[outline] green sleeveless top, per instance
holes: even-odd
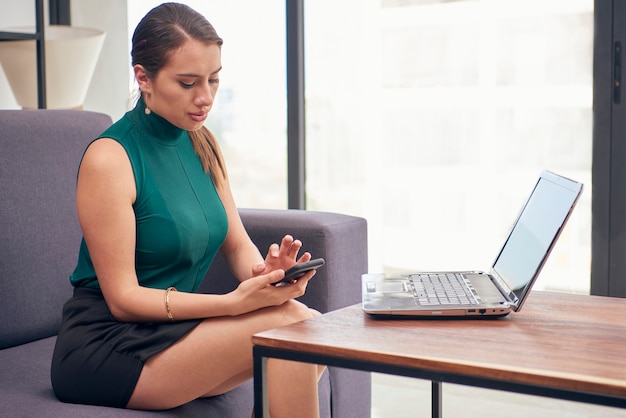
[[[187,131],[174,126],[153,112],[146,116],[144,102],[140,99],[136,106],[102,134],[99,138],[112,138],[121,144],[127,152],[134,173],[137,195],[133,208],[136,220],[135,266],[140,286],[163,289],[173,286],[182,291],[191,292],[196,291],[227,234],[228,224],[227,216],[210,174],[204,172],[201,162],[194,150]],[[83,238],[80,247],[77,265],[69,280],[76,287],[100,288],[88,249]]]

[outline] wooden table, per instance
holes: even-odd
[[[434,319],[376,319],[362,312],[360,304],[329,313],[314,319],[253,335],[255,402],[256,417],[267,416],[266,360],[271,357],[432,380],[432,416],[441,417],[441,382],[447,382],[590,403],[626,408],[626,299],[542,292],[534,291],[521,311],[500,319],[490,320]]]

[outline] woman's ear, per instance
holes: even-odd
[[[137,81],[140,91],[145,94],[151,92],[151,81],[146,72],[144,67],[140,64],[136,64],[133,68],[136,81]]]

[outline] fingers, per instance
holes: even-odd
[[[270,245],[268,255],[274,258],[284,257],[288,257],[294,259],[297,255],[299,251],[302,246],[302,242],[298,240],[294,240],[291,235],[285,235],[282,239],[280,245],[275,243]]]
[[[306,291],[307,286],[310,279],[316,274],[316,270],[311,270],[303,275],[289,282],[281,282],[279,286],[273,286],[283,288],[283,292],[287,293],[287,298],[296,298],[302,296]]]
[[[264,272],[266,268],[266,264],[262,263],[262,264],[253,265],[252,268],[252,275],[253,277],[263,273]]]
[[[290,258],[295,259],[302,246],[302,242],[300,240],[296,240],[290,235],[285,235],[281,241],[279,252],[280,254]]]
[[[309,252],[305,252],[297,261],[297,263],[305,262],[310,261],[312,257],[310,253]]]
[[[265,284],[274,284],[280,281],[284,276],[284,270],[280,269],[270,272],[267,276],[267,283]]]
[[[275,244],[271,244],[269,250],[269,254],[270,256],[275,258],[279,257],[280,251],[278,244],[273,243]]]
[[[316,271],[315,270],[311,270],[305,274],[289,284],[289,286],[293,286],[297,288],[298,289],[292,289],[297,292],[298,296],[295,297],[297,297],[302,295],[305,293],[309,280],[311,280],[316,273]]]
[[[258,275],[251,278],[243,282],[244,283],[250,282],[249,284],[252,288],[261,289],[265,287],[278,282],[284,278],[284,270],[278,269],[270,272]]]
[[[299,263],[309,261],[312,257],[309,252],[304,252],[298,259],[298,255],[303,245],[300,240],[296,240],[290,235],[285,235],[279,244],[273,243],[275,244],[270,245],[268,253],[265,259],[265,271],[278,268],[287,269],[295,263]],[[261,275],[261,270],[253,268],[253,275],[257,273]]]

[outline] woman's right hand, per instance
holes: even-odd
[[[285,286],[273,286],[272,283],[276,283],[284,277],[284,270],[278,269],[266,274],[260,275],[241,282],[237,288],[229,295],[233,297],[233,311],[232,315],[237,315],[257,310],[265,307],[281,305],[291,299],[294,299],[304,295],[308,282],[315,274],[315,270],[310,271],[298,278],[298,280]]]

